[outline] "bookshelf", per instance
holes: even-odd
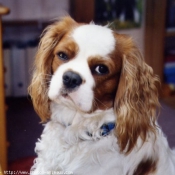
[[[175,43],[175,27],[166,27],[167,23],[168,6],[168,0],[157,0],[155,1],[149,0],[146,1],[145,18],[145,54],[146,62],[153,67],[154,70],[156,74],[160,76],[162,86],[162,90],[160,91],[160,95],[164,96],[164,92],[168,90],[166,89],[169,88],[168,92],[169,90],[170,92],[170,84],[168,88],[168,86],[165,82],[164,65],[165,67],[166,61],[165,63],[166,57],[166,53],[168,52],[167,47],[167,45],[171,45],[172,43],[171,42]],[[171,91],[174,92],[172,88],[171,87]],[[173,46],[170,47],[173,48]]]

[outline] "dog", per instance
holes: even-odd
[[[41,137],[36,144],[35,152],[37,156],[31,169],[31,174],[64,174],[72,173],[78,175],[160,175],[175,175],[175,151],[170,149],[166,138],[157,123],[157,113],[156,111],[159,106],[157,84],[160,80],[154,73],[151,67],[146,64],[140,52],[131,37],[122,34],[118,34],[107,26],[103,26],[97,25],[92,22],[88,24],[78,23],[69,16],[67,16],[48,26],[42,34],[35,60],[35,67],[32,81],[29,90],[33,103],[35,109],[42,121],[46,123]]]

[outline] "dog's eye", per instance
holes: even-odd
[[[64,61],[67,61],[68,60],[68,56],[63,52],[58,52],[58,54],[57,54],[60,59]]]
[[[107,74],[109,71],[107,66],[100,64],[101,65],[97,65],[95,68],[95,73],[99,74],[100,75]]]

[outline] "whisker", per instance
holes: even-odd
[[[95,100],[97,100],[99,102],[107,109],[108,107],[97,98],[95,96]]]
[[[46,76],[52,77],[52,75],[50,74],[42,74]]]
[[[47,85],[51,83],[51,81],[46,81],[42,82],[42,85]]]
[[[94,106],[98,108],[98,105],[95,99],[93,101]]]
[[[42,77],[40,76],[44,77],[48,77],[46,76],[51,77],[53,76],[51,74],[47,74],[41,73],[38,75],[36,76]]]

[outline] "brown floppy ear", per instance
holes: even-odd
[[[65,17],[60,21],[56,22],[45,29],[42,35],[41,41],[40,41],[39,45],[34,64],[34,72],[32,81],[30,86],[29,87],[29,93],[32,99],[34,107],[36,111],[42,120],[43,122],[50,118],[49,100],[48,95],[47,96],[48,90],[49,82],[51,78],[51,65],[53,58],[53,51],[58,42],[60,41],[63,36],[77,24],[71,17]]]
[[[133,42],[131,38],[123,36],[118,37],[118,43],[120,47],[122,55],[122,67],[120,79],[115,100],[114,107],[116,111],[117,118],[116,125],[116,134],[118,139],[118,143],[122,152],[128,153],[132,150],[136,143],[139,136],[144,142],[148,132],[156,133],[156,126],[155,122],[156,118],[156,109],[159,105],[158,98],[158,93],[156,85],[159,81],[158,77],[154,75],[152,68],[145,63],[140,52]]]

